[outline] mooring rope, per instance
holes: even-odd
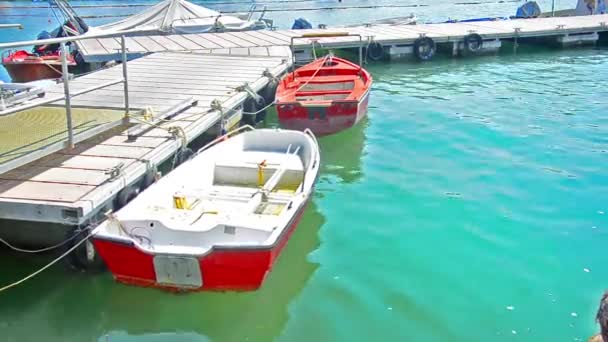
[[[306,86],[317,74],[320,71],[327,60],[332,55],[328,55],[323,58],[323,63],[321,63],[320,67],[315,70],[315,71],[306,82],[299,87],[299,88],[292,92],[286,95],[281,96],[283,97],[290,96],[296,93]],[[259,110],[255,112],[243,112],[243,114],[250,115],[255,115],[264,111],[277,103],[277,99],[273,100],[270,104]]]
[[[4,239],[0,238],[0,242],[7,246],[9,248],[17,252],[28,253],[33,253],[31,254],[46,252],[60,247],[75,239],[78,235],[79,234],[74,234],[73,236],[62,242],[58,244],[52,246],[39,249],[32,250],[24,249],[12,245]]]
[[[19,280],[0,288],[0,292],[2,292],[19,285],[41,273],[56,263],[64,258],[85,242],[89,240],[89,238],[93,235],[95,230],[92,230],[89,234],[69,249],[58,257],[43,267],[23,278]]]

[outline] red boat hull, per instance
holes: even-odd
[[[20,83],[46,79],[52,79],[62,77],[62,71],[61,58],[59,54],[55,54],[43,56],[37,56],[21,50],[12,53],[8,56],[2,59],[2,63],[11,77],[12,81]],[[68,56],[68,66],[75,66],[76,64],[72,57]]]
[[[132,243],[127,243],[106,239],[94,238],[94,246],[118,282],[138,286],[158,288],[171,291],[224,291],[228,290],[239,291],[252,291],[259,288],[299,223],[306,207],[305,203],[297,213],[279,237],[274,245],[267,248],[215,248],[208,253],[197,258],[202,277],[202,286],[198,288],[186,288],[157,283],[153,260],[155,255],[142,251]]]
[[[13,82],[23,83],[24,82],[29,82],[38,80],[59,78],[63,75],[48,66],[50,65],[42,64],[37,64],[29,63],[31,64],[17,63],[5,63],[4,65]],[[61,70],[61,65],[57,66],[53,66],[58,70]]]
[[[303,131],[308,128],[315,133],[315,135],[321,136],[333,134],[349,128],[355,125],[367,115],[369,98],[369,92],[367,92],[361,100],[361,102],[335,102],[328,107],[303,106],[299,103],[285,104],[278,104],[277,110],[280,123],[283,128]]]

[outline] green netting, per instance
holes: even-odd
[[[65,108],[59,107],[38,107],[0,118],[0,164],[19,158],[55,143],[68,140]],[[98,126],[122,120],[125,111],[119,110],[80,108],[72,108],[72,118],[75,137]]]

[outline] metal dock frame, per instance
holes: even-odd
[[[52,243],[46,224],[51,223],[59,224],[67,230],[98,222],[108,210],[115,210],[153,182],[157,174],[157,167],[164,163],[171,169],[178,153],[185,149],[194,140],[206,133],[213,135],[217,133],[214,129],[223,118],[231,125],[240,123],[243,104],[250,95],[237,89],[245,83],[255,92],[259,92],[272,80],[288,71],[291,62],[289,48],[283,47],[265,51],[254,50],[255,55],[236,56],[225,53],[185,52],[168,52],[151,54],[128,62],[92,72],[69,80],[70,107],[130,111],[130,126],[112,129],[83,141],[78,141],[79,134],[75,134],[75,148],[67,148],[0,175],[0,219],[26,222],[37,229],[25,234],[22,229],[14,228],[15,223],[0,226],[0,237],[9,241],[20,232],[21,243],[43,239],[45,243]],[[45,98],[32,100],[37,105],[52,97],[54,101],[65,98],[65,89],[61,83],[45,89]],[[128,84],[121,83],[109,84],[117,78],[125,75],[128,70]],[[90,89],[104,84],[108,86],[95,92],[85,93]],[[114,47],[121,41],[117,36]],[[129,95],[125,104],[124,92]]]
[[[59,38],[36,41],[39,44],[60,44],[61,68],[63,87],[64,92],[62,96],[56,96],[48,99],[17,105],[0,111],[0,116],[12,115],[22,111],[64,100],[66,116],[67,140],[54,143],[43,147],[35,152],[29,153],[26,155],[0,164],[0,174],[21,166],[52,153],[66,148],[73,149],[76,143],[90,138],[91,137],[125,123],[128,121],[129,105],[127,58],[125,43],[125,36],[121,35],[121,50],[123,74],[121,78],[113,80],[75,92],[71,92],[67,56],[69,53],[66,43],[86,38],[80,37],[75,37]],[[124,83],[124,108],[125,114],[124,119],[95,127],[75,136],[74,131],[72,113],[72,98],[114,85],[120,83]],[[31,45],[31,41],[26,42],[8,43],[0,44],[0,49],[6,49]]]

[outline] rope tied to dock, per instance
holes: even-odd
[[[12,283],[7,285],[0,288],[0,292],[2,292],[19,285],[41,273],[52,266],[56,263],[61,260],[67,256],[92,237],[95,233],[95,229],[93,229],[87,235],[61,255],[53,260],[49,263],[36,271],[21,279]],[[77,236],[80,234],[76,234],[73,236]]]
[[[166,131],[171,134],[174,139],[180,139],[180,146],[177,150],[172,161],[172,165],[171,169],[174,169],[177,164],[178,159],[181,151],[182,154],[187,148],[187,136],[184,129],[180,126],[176,126],[164,127],[157,123],[156,124],[140,118],[131,114],[130,113],[129,118],[152,127],[161,129]],[[166,119],[160,119],[160,123],[173,122],[172,120]],[[199,115],[197,114],[191,114],[194,115]]]
[[[11,244],[5,240],[1,238],[0,237],[0,242],[12,250],[23,253],[29,253],[33,254],[46,252],[49,251],[56,249],[65,245],[76,238],[79,235],[75,234],[66,240],[54,245],[47,247],[39,249],[30,250],[17,247]]]
[[[277,76],[273,75],[267,67],[263,72],[262,75],[263,76],[268,78],[269,80],[279,82],[280,80]]]
[[[226,134],[226,129],[225,127],[226,123],[225,114],[226,114],[222,105],[222,102],[217,99],[215,99],[211,102],[210,106],[211,110],[219,111],[220,115],[220,130],[219,135],[223,135]]]
[[[334,55],[328,54],[330,55],[325,56],[320,64],[319,68],[312,74],[310,78],[294,91],[284,96],[290,96],[296,93],[305,87],[317,74],[322,68],[324,66],[328,59],[332,57]],[[278,99],[275,99],[275,100],[256,112],[243,112],[243,114],[250,115],[255,115],[262,112],[275,105],[278,101]],[[237,91],[238,89],[240,87],[237,87]]]

